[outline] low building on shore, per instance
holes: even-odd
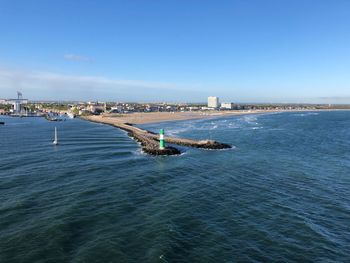
[[[88,107],[87,105],[87,108],[91,113],[95,114],[99,114],[105,111],[105,106],[103,105],[89,105]]]
[[[222,102],[220,108],[223,109],[232,110],[234,106],[234,104],[232,103],[223,102],[223,104]]]
[[[122,113],[124,111],[123,106],[119,105],[118,106],[112,107],[111,106],[111,111],[110,109],[109,113]]]

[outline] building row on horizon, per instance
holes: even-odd
[[[22,98],[22,95],[19,91],[16,99],[0,99],[0,115],[40,115],[51,113],[64,114],[68,113],[76,116],[88,114],[96,114],[94,115],[109,113],[120,114],[124,114],[136,112],[174,112],[197,111],[224,110],[285,110],[320,109],[331,108],[331,105],[316,105],[294,104],[254,104],[240,103],[224,102],[220,103],[219,97],[215,96],[209,96],[207,103],[138,103],[134,102],[130,103],[114,102],[89,101],[87,102],[67,102],[59,101],[53,102],[41,101],[31,101]],[[332,106],[332,108],[337,108],[336,106]],[[346,107],[337,107],[341,109]]]

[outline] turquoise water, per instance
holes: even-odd
[[[201,139],[210,138],[235,145],[234,149],[217,151],[194,149],[182,147],[183,155],[174,157],[153,157],[142,154],[138,145],[122,131],[109,126],[82,121],[77,119],[56,123],[39,118],[0,118],[7,123],[0,130],[0,262],[350,262],[350,111],[335,112],[284,113],[276,114],[239,116],[210,120],[201,120],[145,125],[141,126],[156,131],[161,127],[170,135]],[[54,125],[58,127],[60,146],[52,146]]]

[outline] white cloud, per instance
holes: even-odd
[[[177,100],[187,95],[192,95],[198,88],[168,83],[140,81],[141,80],[126,80],[94,76],[75,75],[61,74],[49,72],[29,71],[23,71],[3,69],[0,68],[0,97],[9,97],[13,96],[17,90],[23,91],[24,96],[34,99],[56,99],[75,100],[106,99],[114,100],[118,99],[123,100],[139,100],[148,101],[172,99]],[[188,87],[194,92],[188,92]]]
[[[74,54],[65,54],[64,57],[65,60],[73,61],[88,62],[92,62],[92,59],[88,57]]]

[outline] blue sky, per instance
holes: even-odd
[[[326,103],[350,103],[350,0],[238,0],[222,1],[190,0],[108,1],[76,0],[72,1],[36,0],[0,0],[0,98],[13,97],[18,89],[29,99],[136,101],[173,101],[202,102],[210,95],[218,95],[222,101],[243,102],[303,102]]]

